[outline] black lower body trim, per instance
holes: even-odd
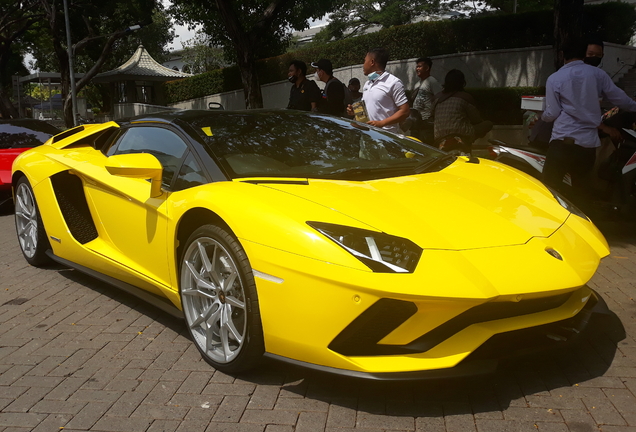
[[[184,319],[183,313],[167,299],[153,294],[134,286],[91,269],[57,256],[49,249],[46,253],[51,259],[60,264],[77,270],[87,275],[107,283],[150,304],[175,317],[180,319]]]
[[[506,358],[510,358],[563,348],[575,343],[590,329],[590,321],[603,315],[612,315],[604,301],[593,289],[592,295],[582,310],[576,315],[567,319],[542,325],[503,333],[495,334],[460,363],[496,357],[501,360]]]
[[[468,327],[474,324],[537,313],[557,308],[563,305],[574,293],[568,293],[517,302],[498,302],[490,301],[471,308],[443,323],[412,341],[403,345],[384,345],[379,342],[417,312],[417,306],[410,302],[392,299],[380,299],[361,314],[339,333],[329,345],[329,349],[347,356],[368,356],[401,355],[424,353]]]

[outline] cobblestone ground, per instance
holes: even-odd
[[[201,431],[292,432],[465,431],[636,432],[636,230],[633,225],[610,223],[603,227],[612,245],[612,255],[604,260],[591,285],[600,292],[618,319],[607,320],[576,349],[557,355],[510,360],[493,375],[480,378],[394,383],[362,381],[318,373],[271,362],[248,374],[235,377],[215,371],[202,360],[186,334],[181,322],[108,286],[74,271],[59,267],[39,269],[28,266],[18,248],[11,214],[0,215],[0,431]]]

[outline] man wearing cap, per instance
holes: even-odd
[[[322,93],[322,98],[318,106],[318,111],[322,113],[338,116],[344,116],[346,107],[345,100],[346,93],[344,84],[333,76],[333,69],[331,61],[327,59],[320,59],[310,65],[316,69],[316,74],[319,80],[325,83],[325,87]]]
[[[363,72],[368,79],[364,86],[362,99],[365,105],[370,120],[368,124],[396,133],[400,133],[398,124],[402,122],[409,116],[410,108],[404,89],[404,85],[401,80],[385,70],[389,58],[388,51],[379,48],[368,51],[363,66]],[[348,115],[353,115],[353,110],[350,105],[347,109]]]
[[[309,111],[315,111],[320,100],[320,90],[315,81],[306,79],[307,66],[303,61],[295,60],[289,63],[288,74],[288,80],[293,84],[290,90],[290,96],[287,108],[290,109]]]

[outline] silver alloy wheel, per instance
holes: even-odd
[[[183,308],[187,322],[196,344],[213,361],[223,364],[231,362],[240,352],[244,344],[247,330],[247,316],[244,287],[237,266],[232,257],[220,243],[210,237],[200,237],[191,243],[184,255],[181,273],[181,288]]]
[[[26,183],[20,183],[16,191],[15,214],[16,224],[20,246],[26,257],[33,258],[36,253],[38,242],[38,222],[37,211],[33,194],[29,187]]]

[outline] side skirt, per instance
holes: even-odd
[[[60,264],[77,270],[87,275],[107,283],[127,293],[132,295],[149,304],[179,319],[184,319],[183,312],[167,300],[134,286],[91,269],[62,258],[57,256],[49,249],[46,253],[51,259]]]

